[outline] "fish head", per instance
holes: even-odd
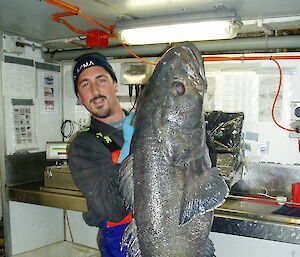
[[[191,43],[182,43],[168,50],[162,57],[160,61],[157,65],[145,89],[143,96],[140,101],[140,109],[143,115],[140,115],[141,125],[148,129],[143,130],[143,135],[147,134],[152,137],[161,142],[166,142],[166,160],[176,166],[182,166],[191,158],[192,153],[198,152],[194,149],[199,148],[199,141],[204,142],[202,139],[205,132],[205,125],[203,113],[203,97],[207,87],[207,83],[204,68],[203,59],[198,49]]]
[[[201,54],[194,44],[190,43],[182,43],[184,44],[179,44],[166,52],[161,61],[161,63],[165,68],[168,72],[166,72],[170,75],[166,78],[171,82],[169,85],[171,88],[171,92],[176,96],[194,95],[196,91],[198,94],[203,95],[207,88],[207,84],[203,62],[203,59]]]
[[[207,87],[207,81],[205,75],[203,60],[201,54],[194,44],[190,43],[183,43],[172,48],[166,52],[157,66],[152,77],[154,81],[151,83],[157,86],[151,90],[156,90],[157,98],[160,120],[168,127],[181,129],[182,130],[192,128],[198,126],[201,118],[203,105],[203,97]]]

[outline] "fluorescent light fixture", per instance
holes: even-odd
[[[136,19],[119,22],[114,31],[122,42],[128,44],[149,44],[164,43],[188,41],[214,40],[219,39],[228,39],[236,37],[241,26],[240,22],[234,11],[224,8],[219,8],[215,11],[203,12],[155,17],[151,17],[143,19]]]

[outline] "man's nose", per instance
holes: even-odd
[[[92,82],[91,85],[91,91],[94,95],[98,95],[100,93],[100,89],[99,84],[98,86],[96,82]]]

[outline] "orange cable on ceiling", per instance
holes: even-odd
[[[77,14],[82,11],[78,8],[62,1],[58,0],[44,0],[44,1],[56,6],[62,9],[65,9],[66,10],[74,13]]]
[[[120,41],[119,41],[128,52],[129,52],[135,57],[143,62],[148,63],[146,64],[156,65],[156,63],[151,62],[144,59],[135,54],[135,53],[128,48],[128,46],[127,46]]]
[[[62,19],[61,18],[61,17],[65,17],[74,15],[74,13],[72,12],[67,12],[65,13],[55,14],[51,15],[52,20],[53,20],[66,26],[70,29],[76,33],[83,34],[81,35],[89,36],[90,34],[90,33],[80,30],[76,28],[66,21]]]
[[[71,29],[72,31],[85,35],[88,33],[77,29],[64,20],[60,19],[62,17],[74,15],[78,15],[96,24],[102,28],[102,30],[106,30],[104,32],[108,33],[108,35],[112,35],[113,26],[109,27],[109,28],[100,23],[93,19],[87,16],[82,13],[81,9],[66,3],[60,0],[43,0],[62,9],[69,11],[68,13],[56,14],[54,14],[51,16],[54,21],[61,23],[65,25]]]
[[[108,32],[107,35],[109,37],[114,37],[117,39],[116,35],[113,32],[114,26],[106,27],[100,23],[93,19],[83,14],[81,10],[80,9],[76,7],[66,3],[60,0],[43,0],[45,1],[60,8],[70,11],[66,13],[56,14],[51,15],[52,20],[53,20],[66,26],[74,32],[77,33],[87,36],[91,35],[90,33],[80,30],[76,28],[66,21],[60,18],[74,15],[78,15],[96,24],[106,31],[104,32]],[[119,41],[125,49],[135,57],[142,61],[142,62],[153,65],[157,65],[156,64],[148,61],[140,57],[131,50],[126,45]]]

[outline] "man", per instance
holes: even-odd
[[[112,68],[103,55],[97,54],[90,54],[77,58],[73,71],[75,93],[84,106],[91,114],[91,123],[89,128],[79,133],[71,143],[69,149],[69,155],[68,159],[70,168],[74,181],[85,197],[87,202],[88,212],[83,215],[85,221],[88,225],[100,227],[101,235],[100,233],[99,248],[103,257],[126,257],[126,249],[120,250],[120,244],[123,232],[126,226],[131,219],[131,213],[125,208],[124,203],[120,195],[119,188],[118,166],[117,162],[120,150],[124,142],[122,130],[122,124],[126,114],[122,109],[116,95],[118,89],[117,78]]]

